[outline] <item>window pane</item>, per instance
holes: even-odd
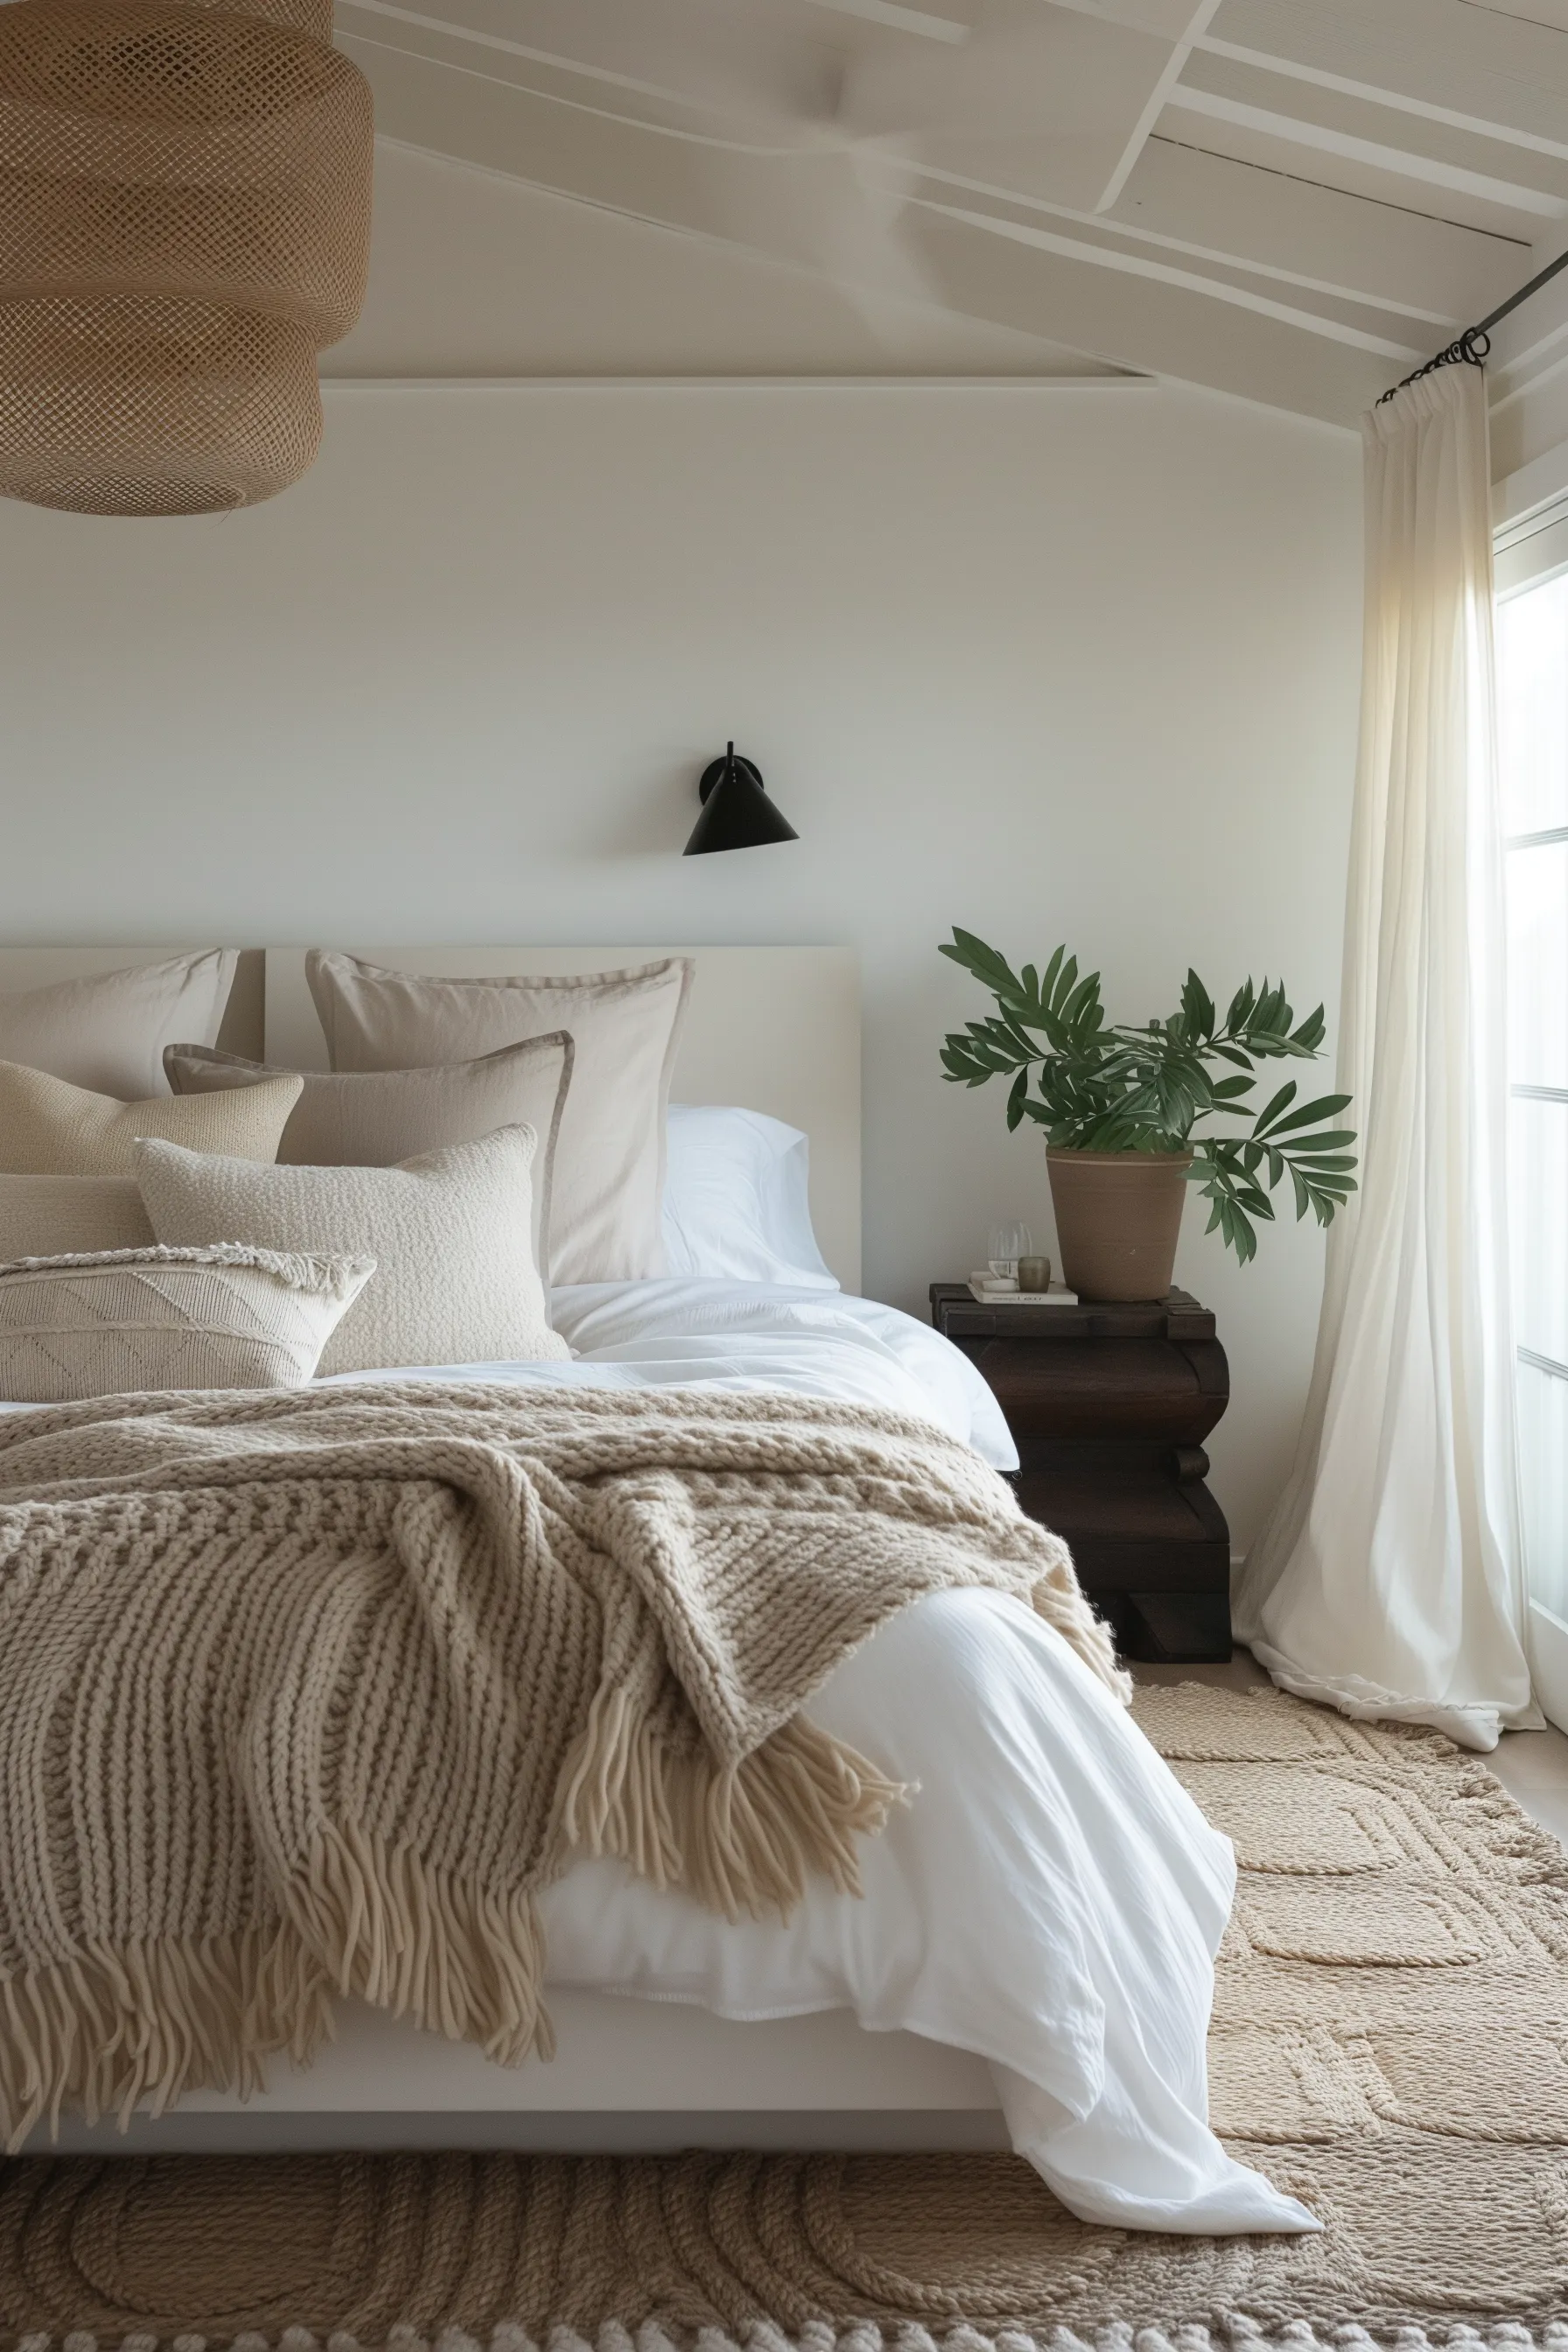
[[[1510,835],[1568,824],[1568,573],[1500,602],[1498,610],[1498,660],[1504,831]]]
[[[1568,1087],[1568,842],[1510,851],[1507,858],[1510,1078],[1515,1083]],[[1568,642],[1564,645],[1564,667],[1568,670]]]
[[[1520,1346],[1568,1363],[1568,1105],[1515,1098],[1510,1108],[1510,1242],[1515,1304],[1515,1339]]]
[[[1561,1617],[1568,1619],[1568,1383],[1522,1364],[1519,1370],[1518,1413],[1528,1584],[1532,1596]]]

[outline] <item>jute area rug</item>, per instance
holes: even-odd
[[[1140,1694],[1142,1724],[1239,1851],[1245,1877],[1222,1964],[1211,2054],[1215,2122],[1237,2152],[1311,2205],[1328,2224],[1321,2238],[1194,2240],[1096,2229],[1073,2220],[1022,2163],[1006,2157],[857,2158],[691,2155],[658,2160],[436,2157],[16,2160],[0,2175],[0,2339],[32,2352],[233,2345],[237,2352],[439,2345],[441,2352],[934,2352],[1077,2351],[1205,2352],[1207,2347],[1350,2346],[1568,2347],[1568,1862],[1479,1764],[1432,1734],[1369,1728],[1284,1697],[1186,1685]]]

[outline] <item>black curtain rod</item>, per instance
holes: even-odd
[[[1438,369],[1454,363],[1483,364],[1490,351],[1489,331],[1568,267],[1568,247],[1476,325],[1466,330],[1458,338],[1379,397],[1378,405],[1394,397],[1396,393]]]

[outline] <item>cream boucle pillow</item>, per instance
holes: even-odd
[[[228,1154],[251,1160],[272,1160],[304,1081],[296,1074],[279,1074],[247,1088],[185,1098],[163,1096],[130,1103],[89,1091],[37,1069],[0,1061],[0,1172],[86,1176],[132,1175],[137,1139],[159,1136],[196,1151]]]
[[[285,1255],[242,1247],[172,1249],[154,1247],[28,1259],[0,1266],[0,1397],[14,1402],[54,1402],[127,1392],[297,1387],[310,1380],[328,1336],[375,1270],[371,1256]]]
[[[531,1128],[516,1124],[479,1139],[431,1151],[390,1169],[256,1164],[243,1160],[206,1156],[156,1139],[137,1146],[137,1177],[159,1241],[179,1245],[236,1241],[270,1250],[368,1254],[377,1260],[377,1275],[332,1334],[319,1367],[323,1373],[414,1366],[569,1358],[570,1349],[551,1328],[531,1238],[530,1173],[537,1142]]]
[[[0,1263],[70,1254],[108,1252],[152,1245],[155,1239],[134,1177],[0,1174]]]

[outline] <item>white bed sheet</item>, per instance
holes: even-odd
[[[847,2007],[869,2031],[906,2029],[989,2060],[1015,2145],[1076,2213],[1110,2225],[1206,2233],[1316,2229],[1307,2210],[1226,2155],[1206,2126],[1205,2040],[1216,1951],[1234,1894],[1235,1858],[1131,1721],[1055,1633],[1006,1596],[970,1590],[929,1597],[889,1622],[815,1695],[812,1716],[914,1789],[881,1838],[864,1846],[862,1900],[815,1887],[792,1919],[725,1923],[683,1895],[638,1883],[621,1864],[584,1858],[544,1898],[552,1983],[696,2005],[740,2021]],[[501,1381],[524,1385],[767,1387],[887,1406],[930,1419],[1005,1469],[1017,1458],[992,1393],[962,1354],[932,1330],[894,1309],[837,1294],[684,1278],[555,1291],[552,1317],[575,1351],[572,1363],[493,1364],[337,1377]]]

